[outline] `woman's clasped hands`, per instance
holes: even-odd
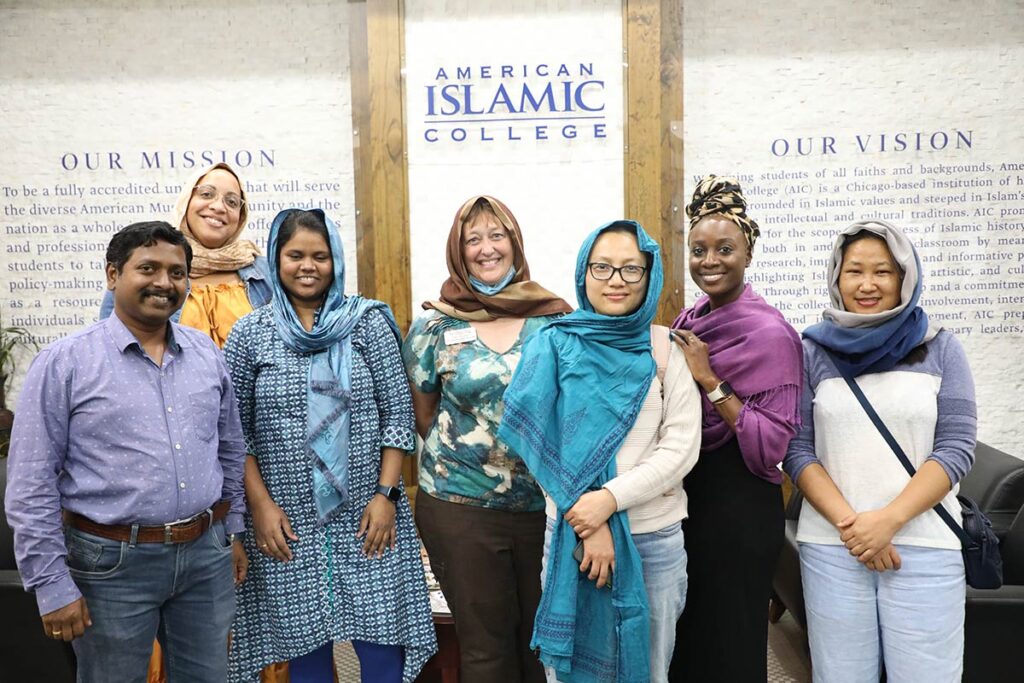
[[[875,571],[898,570],[901,566],[901,559],[897,550],[891,541],[902,525],[889,513],[884,508],[850,515],[837,523],[841,539],[852,555],[868,568]]]

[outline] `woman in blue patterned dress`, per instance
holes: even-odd
[[[260,670],[269,663],[288,660],[291,683],[333,680],[332,642],[351,640],[360,660],[363,682],[411,682],[437,646],[414,525],[399,475],[403,456],[414,448],[412,405],[400,357],[398,330],[385,303],[344,295],[344,261],[338,229],[319,211],[289,209],[276,216],[268,239],[273,300],[237,322],[224,349],[237,394],[250,456],[246,462],[247,530],[244,546],[251,560],[248,580],[240,586],[230,655],[231,681],[258,681]]]
[[[423,439],[415,517],[435,573],[453,615],[461,653],[461,676],[465,682],[543,682],[543,670],[529,646],[540,590],[540,576],[545,526],[544,498],[521,459],[495,438],[503,410],[502,397],[520,356],[523,341],[555,316],[571,310],[567,303],[530,280],[518,224],[506,206],[492,197],[479,196],[468,199],[456,213],[447,244],[448,278],[442,286],[440,300],[423,303],[431,311],[414,322],[402,350],[412,385],[417,428]]]

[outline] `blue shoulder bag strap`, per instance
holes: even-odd
[[[859,386],[841,362],[837,362],[831,353],[826,352],[830,359],[841,375],[878,431],[897,457],[905,469],[912,477],[916,474],[916,470],[905,453],[866,397]],[[970,538],[960,525],[956,522],[940,502],[932,508],[958,538],[964,547],[970,546],[972,542]]]

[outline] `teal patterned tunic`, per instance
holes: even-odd
[[[505,353],[496,353],[478,339],[466,342],[446,343],[445,332],[470,327],[469,323],[431,311],[413,323],[402,349],[403,359],[413,386],[422,393],[440,393],[437,415],[426,437],[420,459],[419,480],[420,490],[440,500],[514,512],[544,510],[544,499],[539,487],[521,459],[495,438],[503,412],[502,397],[520,358],[523,340],[557,316],[527,317],[516,343]]]
[[[285,511],[299,540],[290,544],[295,558],[286,564],[263,555],[255,545],[251,516],[246,514],[245,548],[250,561],[248,578],[237,589],[238,604],[229,659],[229,682],[259,681],[259,671],[268,664],[305,655],[328,641],[360,640],[405,647],[404,681],[411,682],[437,647],[418,540],[407,498],[403,495],[396,505],[396,550],[387,550],[379,560],[361,556],[362,540],[355,537],[361,517],[378,484],[383,446],[411,451],[415,444],[411,398],[395,337],[380,311],[369,311],[353,330],[351,382],[350,505],[324,526],[320,526],[312,489],[312,467],[303,450],[307,427],[306,385],[312,355],[296,353],[285,346],[276,329],[270,304],[236,322],[224,352],[237,395],[244,434],[271,497]]]

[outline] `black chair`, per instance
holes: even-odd
[[[796,538],[798,519],[803,500],[803,494],[794,485],[793,492],[785,509],[785,542],[779,558],[773,581],[773,622],[787,609],[799,625],[805,632],[807,627],[803,595],[799,554]]]
[[[1001,541],[1009,530],[1024,502],[1024,461],[978,441],[975,452],[975,461],[970,472],[961,480],[959,493],[973,499],[992,522],[993,528]]]
[[[976,449],[974,467],[960,484],[960,493],[971,497],[992,521],[994,530],[999,537],[1004,566],[1004,586],[996,590],[967,589],[965,625],[965,652],[963,681],[967,683],[1000,683],[1023,680],[1016,648],[1024,642],[1024,508],[1024,461],[979,442]],[[798,623],[806,632],[806,618],[801,579],[798,546],[796,541],[797,523],[803,498],[797,489],[786,508],[786,537],[773,580],[774,600],[778,602],[774,614],[779,615],[786,608]]]
[[[994,590],[967,589],[965,628],[965,653],[963,682],[1005,683],[1018,682],[1024,679],[1020,666],[1019,648],[1024,641],[1024,509],[1021,509],[1002,538],[1000,546],[1004,565],[1004,586]]]
[[[51,683],[74,682],[76,669],[73,651],[69,644],[46,637],[43,631],[34,594],[26,593],[16,566],[13,549],[13,534],[7,522],[3,506],[6,486],[7,459],[0,459],[0,616],[0,683]]]

